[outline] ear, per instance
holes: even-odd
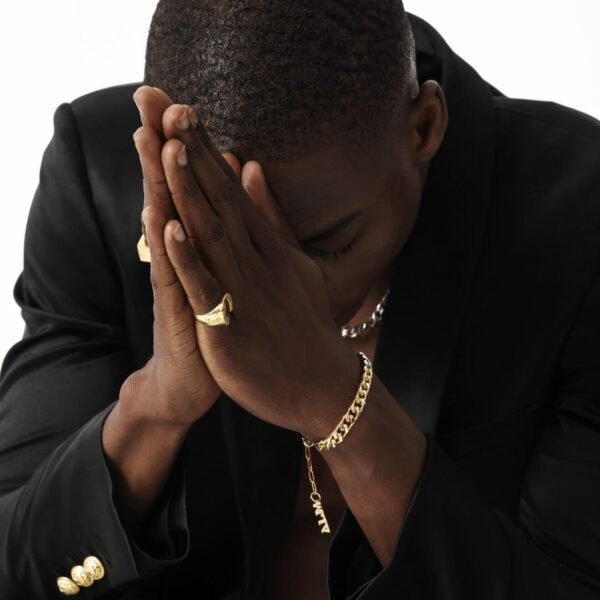
[[[447,106],[443,90],[436,80],[428,80],[421,84],[418,94],[411,100],[408,123],[410,145],[414,159],[417,164],[427,162],[435,156],[442,142],[447,127],[448,119]]]
[[[241,176],[241,181],[242,185],[251,199],[254,205],[264,216],[270,224],[284,240],[296,248],[301,250],[301,247],[287,222],[279,204],[272,193],[266,181],[265,175],[260,163],[254,160],[249,160],[243,166]]]

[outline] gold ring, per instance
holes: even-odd
[[[201,314],[194,313],[195,319],[209,326],[224,325],[228,325],[230,321],[229,313],[233,311],[233,302],[231,294],[227,291],[224,295],[220,303],[207,313]]]
[[[150,249],[149,248],[145,231],[143,228],[142,233],[137,243],[137,247],[138,257],[141,262],[146,262],[150,263],[151,261]]]

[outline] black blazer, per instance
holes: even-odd
[[[331,544],[329,570],[332,599],[593,599],[600,595],[600,123],[588,116],[553,103],[506,98],[459,58],[429,25],[411,15],[417,43],[419,79],[437,78],[446,90],[450,124],[440,151],[433,161],[416,225],[398,261],[376,349],[374,371],[428,437],[427,463],[387,568],[382,569],[352,514],[347,510]],[[96,91],[56,108],[54,135],[44,155],[39,184],[27,221],[23,269],[13,290],[26,325],[23,337],[10,348],[0,371],[0,596],[3,600],[60,598],[55,581],[90,554],[102,559],[106,576],[80,593],[83,599],[222,598],[241,585],[244,599],[258,599],[290,522],[300,467],[304,468],[300,435],[258,420],[224,396],[192,429],[146,533],[134,541],[122,527],[112,499],[111,481],[101,446],[101,429],[127,375],[143,366],[152,353],[153,300],[148,264],[139,262],[136,251],[143,200],[139,162],[131,137],[140,120],[131,96],[138,83]]]

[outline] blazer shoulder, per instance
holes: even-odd
[[[495,205],[495,219],[505,227],[503,240],[506,245],[521,243],[523,254],[531,262],[536,251],[540,261],[576,272],[588,269],[591,278],[600,272],[600,204],[597,199],[600,188],[600,121],[585,113],[554,102],[496,97],[492,100],[496,108],[496,133],[495,164],[492,186]]]
[[[144,83],[142,82],[132,82],[111,86],[86,93],[70,101],[73,112],[79,121],[108,119],[112,118],[117,114],[137,114],[137,109],[133,100],[132,96],[136,89]]]
[[[557,135],[572,136],[589,140],[592,144],[596,143],[600,144],[600,121],[592,116],[576,109],[551,101],[546,101],[495,96],[493,102],[500,117],[508,121],[520,121],[519,126],[529,125],[538,129],[543,128]]]
[[[100,165],[111,161],[106,156],[108,152],[116,158],[132,155],[134,159],[132,135],[141,124],[139,112],[132,97],[133,93],[143,82],[133,82],[108,87],[87,93],[74,99],[69,103],[78,129],[84,153],[91,162],[100,158]]]
[[[600,206],[596,200],[600,182],[600,121],[592,116],[581,111],[550,101],[510,98],[498,96],[493,98],[496,111],[497,134],[496,141],[497,162],[511,166],[512,173],[519,176],[524,183],[533,183],[538,190],[544,188],[553,195],[559,188],[567,199],[577,195],[589,204],[589,209],[596,214],[600,227]],[[514,161],[515,156],[519,156],[519,166]]]

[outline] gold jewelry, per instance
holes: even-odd
[[[207,313],[201,314],[194,313],[195,319],[209,326],[223,325],[228,325],[230,321],[229,313],[233,311],[233,302],[231,294],[227,291],[224,295],[220,303]]]
[[[142,262],[146,262],[150,263],[151,261],[150,250],[144,233],[143,232],[137,243],[137,249],[139,260]]]
[[[309,480],[312,490],[310,496],[318,523],[321,527],[321,533],[331,533],[321,501],[321,497],[317,490],[310,452],[310,448],[314,446],[320,451],[327,450],[334,448],[343,441],[365,406],[372,379],[373,371],[371,362],[364,352],[358,351],[362,365],[362,377],[356,394],[349,408],[330,435],[317,442],[311,442],[302,436],[307,464]]]
[[[151,261],[150,249],[149,248],[145,225],[142,217],[141,220],[141,235],[136,245],[139,259],[142,262],[146,262],[150,263]]]

